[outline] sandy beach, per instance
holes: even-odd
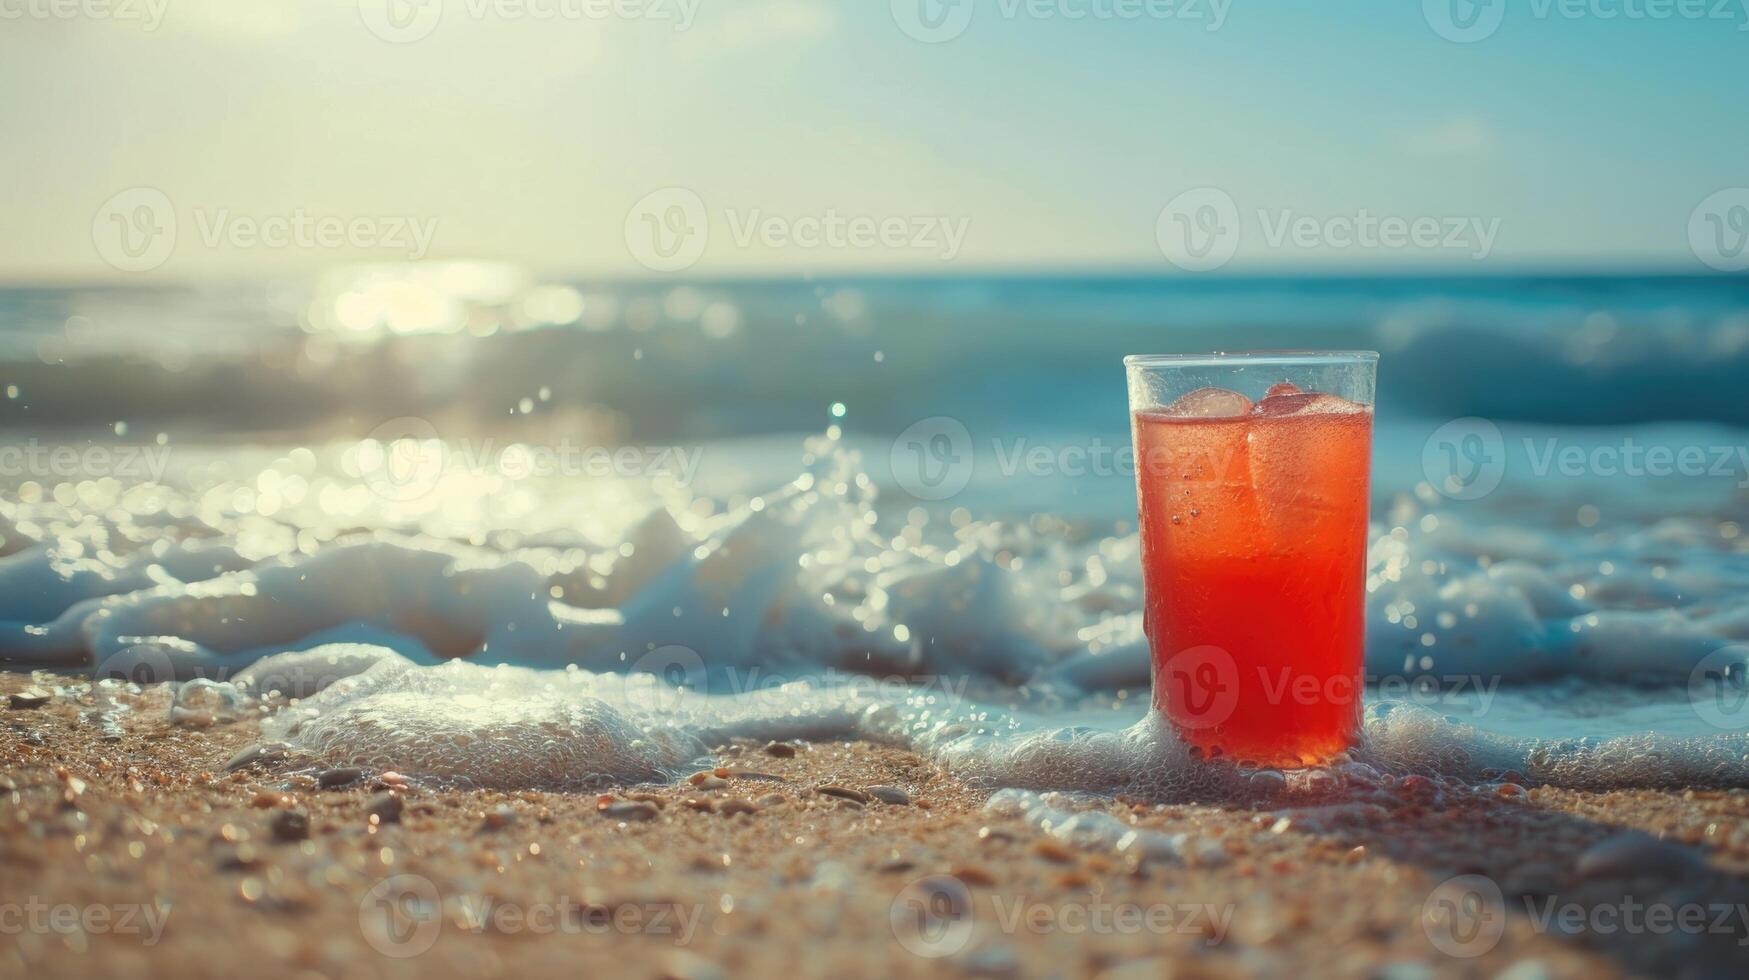
[[[1405,780],[1395,807],[1336,807],[1278,813],[1231,806],[1117,800],[1092,805],[1128,823],[1213,842],[1191,860],[1156,860],[1067,846],[1018,817],[984,810],[988,797],[913,754],[867,743],[722,746],[717,769],[670,786],[617,787],[601,794],[435,790],[382,774],[325,770],[317,759],[235,760],[258,739],[256,720],[201,727],[171,725],[152,690],[132,699],[139,710],[99,716],[80,702],[78,678],[0,676],[8,705],[0,732],[0,894],[5,894],[3,972],[23,976],[384,976],[575,975],[600,970],[633,977],[964,975],[1195,977],[1205,976],[1562,977],[1741,975],[1749,939],[1749,792],[1578,792],[1502,784],[1486,792]]]

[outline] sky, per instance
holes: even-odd
[[[573,275],[784,275],[800,272],[1348,272],[1386,270],[1666,269],[1697,272],[1749,265],[1749,133],[1741,97],[1749,88],[1749,0],[1343,0],[447,0],[0,0],[0,281],[187,280],[303,274],[346,263],[492,259]]]

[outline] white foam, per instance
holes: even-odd
[[[334,679],[335,653],[322,650],[273,658],[269,674],[302,686],[321,676],[328,686],[270,720],[266,732],[335,763],[389,769],[447,784],[482,787],[571,789],[670,778],[699,764],[712,747],[733,739],[864,738],[915,749],[978,786],[1122,794],[1149,800],[1248,799],[1317,795],[1320,775],[1380,792],[1412,773],[1474,784],[1514,769],[1533,782],[1582,787],[1749,785],[1749,736],[1679,739],[1646,734],[1606,739],[1554,740],[1505,736],[1454,723],[1418,706],[1393,702],[1370,706],[1363,743],[1346,767],[1291,774],[1199,762],[1152,711],[1126,727],[1052,726],[1050,716],[1020,716],[971,699],[853,683],[794,682],[732,694],[706,694],[674,686],[657,676],[452,663],[421,667],[386,649],[351,649],[340,664],[346,671],[371,661],[366,669]]]
[[[604,780],[662,778],[726,737],[871,737],[916,748],[983,786],[1128,792],[1160,799],[1262,792],[1280,777],[1197,764],[1157,721],[1143,716],[1149,678],[1135,535],[1106,535],[1039,516],[1022,521],[944,519],[910,507],[882,509],[872,480],[836,439],[813,439],[795,480],[725,500],[673,499],[654,510],[580,514],[575,485],[466,486],[454,502],[402,509],[364,498],[304,449],[269,463],[262,472],[201,487],[108,488],[0,504],[0,649],[12,662],[161,680],[203,676],[306,698],[282,719],[286,736],[331,758],[479,785],[591,786]],[[1673,686],[1749,632],[1743,543],[1702,517],[1661,514],[1602,533],[1541,522],[1469,521],[1406,496],[1376,529],[1368,568],[1369,673],[1405,679],[1474,679],[1480,691],[1631,678]],[[1464,780],[1506,768],[1561,785],[1746,785],[1744,733],[1665,715],[1655,730],[1590,739],[1582,712],[1550,712],[1537,732],[1490,730],[1486,700],[1458,705],[1374,704],[1359,762],[1387,773],[1422,771]],[[288,485],[294,476],[310,489],[270,519],[241,507],[242,486]],[[483,535],[482,500],[505,508],[503,530]],[[652,499],[614,491],[599,502]]]

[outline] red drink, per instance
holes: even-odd
[[[1363,678],[1364,580],[1372,412],[1368,405],[1279,384],[1255,406],[1236,392],[1203,388],[1162,409],[1141,408],[1133,413],[1147,632],[1154,662],[1154,700],[1184,739],[1206,756],[1271,766],[1320,764],[1354,744],[1358,732]]]

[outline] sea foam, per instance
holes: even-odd
[[[91,485],[77,493],[0,502],[0,649],[11,663],[154,681],[220,680],[243,696],[277,695],[269,733],[331,761],[381,767],[456,785],[570,787],[670,778],[731,738],[869,738],[919,751],[979,785],[1174,798],[1268,792],[1282,776],[1198,762],[1147,709],[1149,675],[1135,534],[1037,515],[1013,522],[885,504],[857,457],[834,438],[812,439],[795,478],[700,507],[701,500],[629,492],[620,498],[663,503],[613,520],[577,512],[576,490],[497,475],[417,505],[363,497],[332,462],[304,449],[265,462],[259,472],[191,487]],[[1368,558],[1368,670],[1376,686],[1355,764],[1383,780],[1413,773],[1473,781],[1514,769],[1532,781],[1585,787],[1749,785],[1748,729],[1704,704],[1705,680],[1742,679],[1749,572],[1741,540],[1708,518],[1666,513],[1596,531],[1457,514],[1407,492],[1383,511]],[[1593,735],[1585,712],[1603,683],[1682,692],[1642,730]],[[242,486],[301,487],[271,519],[240,504]],[[1494,724],[1532,691],[1567,693],[1517,715],[1537,719],[1531,728]],[[483,507],[519,508],[497,533]]]

